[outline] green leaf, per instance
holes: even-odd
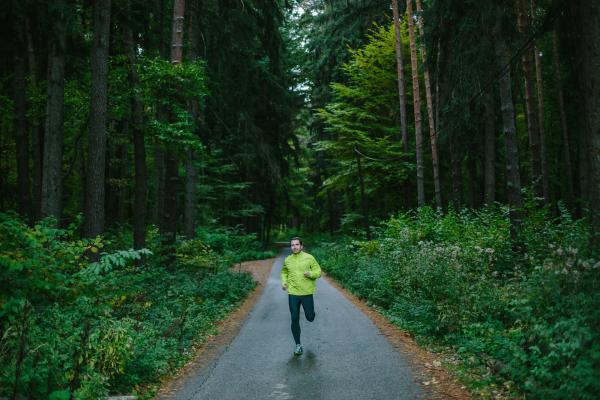
[[[69,391],[67,390],[63,391],[55,391],[50,394],[49,399],[52,400],[69,400],[71,395]]]

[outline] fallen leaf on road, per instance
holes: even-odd
[[[433,364],[434,367],[440,367],[442,365],[440,361],[434,361]]]

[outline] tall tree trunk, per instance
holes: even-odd
[[[518,237],[518,231],[521,229],[523,216],[523,204],[521,194],[521,184],[519,172],[519,161],[516,126],[515,124],[514,107],[511,90],[511,84],[510,69],[506,68],[499,80],[499,87],[501,102],[502,116],[504,128],[505,154],[506,184],[506,193],[509,204],[509,213],[511,224],[510,230],[512,238],[516,240]],[[498,22],[493,35],[496,55],[499,68],[502,69],[506,67],[508,63],[507,51],[504,39],[500,35]]]
[[[546,135],[545,124],[545,112],[543,92],[543,84],[541,60],[538,41],[535,41],[534,48],[536,69],[537,89],[538,99],[539,121],[540,145],[540,151],[542,174],[542,186],[544,199],[543,204],[548,206],[550,197],[549,192],[547,157]],[[531,0],[532,24],[535,31],[536,27],[537,10],[536,9],[535,0]]]
[[[153,195],[153,206],[152,219],[160,230],[164,230],[164,180],[165,176],[164,163],[164,150],[162,141],[156,137],[154,149],[154,175],[155,189]],[[167,58],[165,39],[165,0],[158,0],[159,10],[159,50],[160,54],[163,59]],[[158,98],[157,113],[157,120],[163,123],[165,119],[164,112],[164,108],[162,104],[162,95],[159,94]]]
[[[176,238],[176,233],[178,214],[178,191],[179,179],[178,175],[179,165],[179,161],[177,153],[173,150],[169,150],[166,155],[166,178],[165,186],[164,227],[167,237],[164,244],[168,246],[174,245]],[[166,253],[174,253],[174,249],[168,249]]]
[[[166,50],[165,16],[166,14],[166,0],[158,0],[160,9],[159,16],[159,51],[161,56],[164,60],[167,58],[168,54]]]
[[[551,33],[553,49],[554,61],[559,104],[559,110],[561,122],[563,142],[565,162],[565,168],[569,198],[569,207],[573,212],[576,208],[572,171],[570,156],[568,133],[566,118],[564,107],[564,99],[562,89],[556,40],[555,29]]]
[[[24,23],[16,17],[13,22],[14,26],[14,94],[15,98],[14,103],[14,131],[16,148],[17,174],[17,188],[19,208],[19,214],[23,219],[27,219],[31,224],[31,204],[29,170],[29,155],[28,134],[26,126],[26,102],[25,81],[26,61],[24,33]]]
[[[439,173],[439,163],[437,147],[437,134],[435,128],[435,124],[433,112],[433,106],[429,71],[427,67],[424,72],[424,76],[426,89],[426,96],[429,122],[430,132],[430,136],[432,151],[433,171],[434,185],[436,197],[436,204],[437,208],[441,208],[442,204],[440,184]],[[416,4],[417,8],[419,29],[421,39],[425,35],[421,13],[421,0],[416,0]],[[425,45],[423,40],[421,40],[421,49],[423,65],[427,66],[427,58]]]
[[[79,158],[78,169],[78,173],[80,181],[81,189],[81,206],[85,211],[86,196],[87,186],[86,171],[85,160],[85,156],[81,142],[78,143],[79,148],[79,152],[81,155]]]
[[[196,174],[197,174],[195,161],[196,157],[195,152],[188,150],[186,152],[186,168],[185,191],[185,208],[184,213],[185,217],[184,222],[184,234],[187,239],[194,239],[195,235],[195,217],[196,195]]]
[[[425,205],[424,184],[423,148],[421,126],[420,93],[418,75],[418,62],[417,58],[415,32],[412,3],[412,0],[407,0],[407,10],[408,16],[412,71],[414,103],[415,125],[416,146],[417,166],[417,187],[418,191],[417,195],[418,201],[418,207],[421,208]]]
[[[474,210],[476,206],[475,201],[475,197],[474,193],[475,191],[474,183],[476,179],[476,160],[472,150],[470,150],[468,156],[467,162],[469,175],[469,207]]]
[[[577,19],[578,23],[578,48],[580,79],[580,91],[583,95],[585,117],[583,130],[587,133],[587,143],[589,147],[588,159],[589,165],[589,181],[590,237],[590,248],[596,249],[600,248],[600,111],[600,82],[598,78],[598,71],[600,71],[600,3],[593,1],[579,0],[575,3],[578,11]]]
[[[133,121],[134,159],[135,175],[134,240],[134,250],[139,250],[146,247],[145,241],[146,237],[147,183],[146,154],[145,143],[144,139],[145,135],[145,130],[143,120],[143,109],[138,89],[139,85],[139,79],[137,71],[136,54],[132,31],[128,23],[124,23],[123,28],[124,43],[127,47],[129,66],[129,82],[134,94],[131,105]],[[146,263],[146,256],[142,255],[140,260],[137,261],[138,265]]]
[[[155,152],[154,161],[154,172],[155,190],[153,196],[153,213],[152,217],[157,226],[160,230],[164,230],[164,203],[165,185],[164,150],[161,139],[155,139],[154,154]],[[164,119],[162,113],[157,112],[157,118],[161,123]]]
[[[120,173],[119,181],[120,187],[117,222],[122,228],[125,223],[125,203],[127,191],[127,185],[125,184],[127,177],[128,146],[129,117],[124,118],[124,130],[123,128],[124,141],[121,148]]]
[[[462,171],[462,157],[459,157],[459,144],[460,140],[456,132],[452,132],[450,139],[451,164],[452,170],[453,196],[453,203],[456,214],[464,204],[464,195]]]
[[[42,152],[40,138],[40,129],[39,122],[32,118],[30,123],[32,136],[32,147],[34,170],[34,175],[33,192],[35,200],[34,205],[34,220],[37,221],[41,220],[42,216],[41,212],[42,196]],[[35,64],[35,56],[29,20],[26,20],[26,27],[27,43],[28,55],[29,71],[31,79],[31,84],[33,87],[37,87],[36,71]]]
[[[195,235],[195,219],[196,197],[197,170],[196,165],[196,153],[191,149],[186,152],[186,172],[185,187],[184,234],[187,239],[194,239]],[[190,43],[189,58],[191,62],[195,62],[198,57],[199,44],[201,39],[199,27],[200,21],[200,14],[199,10],[195,10],[194,4],[190,4],[190,11],[189,36]],[[198,124],[199,103],[198,99],[190,99],[190,112],[197,132]]]
[[[541,143],[540,144],[539,124],[536,112],[533,63],[530,50],[523,53],[522,59],[525,83],[528,129],[529,134],[531,161],[531,167],[533,186],[535,196],[544,199],[544,194],[542,178]],[[528,36],[527,28],[528,24],[524,0],[517,0],[518,14],[518,23],[519,31],[523,38]]]
[[[165,205],[164,228],[168,236],[167,243],[170,245],[175,244],[178,214],[178,204],[177,200],[178,190],[178,174],[179,160],[178,155],[175,150],[169,149],[167,156],[166,174],[165,195]],[[172,32],[171,41],[171,64],[174,66],[182,62],[183,40],[183,26],[184,20],[185,0],[175,0],[173,6]],[[174,252],[173,248],[170,252]]]
[[[495,124],[493,87],[491,85],[486,97],[485,102],[486,121],[485,122],[485,176],[485,203],[489,206],[493,206],[495,201],[495,130]]]
[[[408,154],[408,138],[407,127],[406,106],[403,56],[402,52],[401,33],[398,6],[398,0],[392,0],[396,46],[397,64],[398,75],[399,97],[401,136],[403,147],[403,151],[405,155],[404,159],[406,163],[410,162]],[[412,209],[411,198],[411,190],[409,178],[404,179],[404,186],[405,204],[406,210]]]
[[[47,92],[45,121],[45,130],[43,160],[42,197],[41,213],[42,219],[50,217],[56,218],[57,222],[56,227],[60,227],[61,199],[62,186],[61,182],[63,126],[64,110],[64,79],[66,54],[65,50],[66,34],[66,20],[63,13],[67,0],[54,0],[55,14],[53,18],[53,26],[54,33],[49,40]]]
[[[104,234],[105,207],[105,169],[107,114],[108,88],[108,67],[111,0],[96,0],[94,10],[94,29],[91,84],[90,116],[88,146],[88,184],[86,198],[85,221],[85,236],[91,240]],[[92,261],[99,261],[99,252],[89,252]]]

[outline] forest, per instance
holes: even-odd
[[[198,343],[218,330],[218,321],[237,307],[256,286],[251,275],[229,269],[237,263],[276,257],[279,242],[300,234],[328,274],[422,343],[455,354],[453,361],[471,392],[492,399],[498,387],[510,398],[596,399],[600,390],[600,38],[600,2],[593,0],[304,0],[3,0],[0,6],[0,374],[0,397],[61,400],[123,395],[151,398],[165,381],[190,360]]]

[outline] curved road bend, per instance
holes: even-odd
[[[178,391],[163,397],[176,400],[307,399],[339,400],[394,399],[422,399],[426,395],[415,382],[407,360],[395,350],[368,317],[355,307],[350,301],[323,279],[318,279],[316,283],[315,305],[316,317],[315,322],[309,323],[301,310],[301,336],[304,354],[300,356],[293,356],[294,343],[290,328],[291,322],[286,292],[280,287],[280,274],[284,258],[292,253],[288,246],[274,263],[265,289],[239,333],[226,349],[222,349],[220,358],[193,372]]]

